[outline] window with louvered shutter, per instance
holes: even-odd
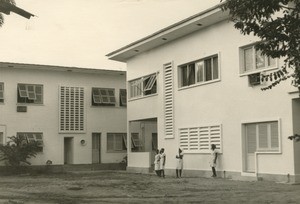
[[[210,152],[211,144],[215,144],[219,152],[222,152],[222,138],[221,125],[215,125],[213,126],[206,126],[187,128],[183,128],[179,129],[179,135],[180,147],[187,152],[204,153],[208,153]]]
[[[84,112],[85,111],[84,104],[84,88],[82,87],[73,87],[61,86],[60,89],[60,95],[59,100],[60,98],[59,105],[60,103],[59,110],[59,119],[60,123],[59,128],[59,132],[64,133],[76,133],[83,132],[85,131]]]
[[[129,81],[129,85],[130,89],[129,88],[130,93],[129,94],[130,98],[137,98],[150,95],[157,93],[157,73],[155,73],[150,75],[144,76],[140,78]]]
[[[253,153],[259,151],[263,152],[266,151],[268,152],[273,151],[278,152],[279,150],[279,138],[278,123],[277,121],[273,121],[271,122],[267,122],[253,123],[245,124],[247,148],[248,153]]]
[[[95,106],[115,106],[116,101],[115,96],[115,90],[110,88],[92,88],[92,105]]]
[[[174,136],[174,131],[173,133],[174,125],[174,113],[173,106],[174,108],[173,91],[173,68],[171,63],[164,65],[164,96],[165,122],[165,137],[168,138],[173,138]]]
[[[107,151],[111,151],[110,152],[114,151],[118,152],[119,151],[125,151],[127,148],[127,138],[126,133],[107,133]]]
[[[18,94],[17,99],[18,103],[25,103],[42,104],[43,102],[43,85],[31,84],[18,84]]]
[[[30,132],[26,132],[22,133],[18,132],[17,135],[19,137],[23,137],[28,143],[33,142],[37,142],[40,148],[39,151],[42,152],[43,150],[44,143],[43,140],[43,133],[39,133],[35,132],[35,133]]]

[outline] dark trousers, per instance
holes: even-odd
[[[213,177],[216,177],[217,176],[216,173],[215,167],[212,167]]]

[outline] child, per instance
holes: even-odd
[[[163,147],[160,151],[160,172],[162,177],[164,178],[165,176],[165,172],[164,171],[166,159],[166,154],[164,153],[164,149]]]
[[[156,173],[156,175],[160,177],[161,176],[160,173],[160,156],[159,151],[157,148],[154,162],[154,169]]]
[[[176,157],[177,161],[176,172],[176,178],[181,178],[183,166],[183,151],[179,148],[178,156],[177,154]]]
[[[211,153],[211,158],[210,165],[212,169],[212,173],[213,173],[212,177],[216,177],[217,176],[216,174],[216,170],[215,170],[218,154],[218,153],[216,149],[216,145],[214,144],[212,144],[211,147],[212,152]]]

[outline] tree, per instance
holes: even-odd
[[[11,140],[6,143],[8,144],[2,145],[1,143],[0,148],[0,161],[4,161],[10,166],[16,167],[24,165],[30,165],[31,163],[27,160],[30,158],[34,157],[38,154],[37,153],[41,151],[41,147],[39,143],[35,141],[29,142],[27,142],[27,139],[23,136],[13,136],[8,138]]]
[[[16,6],[16,4],[14,0],[0,0],[0,28],[4,23],[4,18],[2,14],[3,13],[7,15],[10,15],[10,12],[13,12],[24,17],[28,19],[32,16],[34,16],[34,15]]]
[[[266,90],[271,89],[286,79],[291,78],[292,84],[293,86],[298,87],[300,93],[300,11],[300,0],[220,0],[225,2],[221,5],[223,10],[229,10],[231,19],[234,23],[234,27],[239,30],[242,34],[247,35],[252,34],[260,38],[262,40],[256,44],[256,49],[261,50],[263,55],[274,58],[284,58],[284,65],[278,70],[274,71],[262,76],[261,80],[271,82],[261,90]]]

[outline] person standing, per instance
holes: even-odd
[[[158,149],[157,148],[154,162],[154,169],[156,173],[156,175],[160,177],[161,176],[160,171],[160,153]]]
[[[178,154],[179,155],[176,155],[177,162],[176,171],[176,178],[181,178],[183,166],[183,152],[179,147]]]
[[[165,172],[164,172],[166,160],[166,155],[164,151],[164,149],[163,147],[160,151],[160,173],[163,178],[165,177]]]
[[[214,144],[212,144],[211,147],[211,158],[210,165],[212,169],[212,173],[213,173],[212,177],[217,177],[216,171],[215,167],[216,168],[218,153],[216,149],[216,145]]]

